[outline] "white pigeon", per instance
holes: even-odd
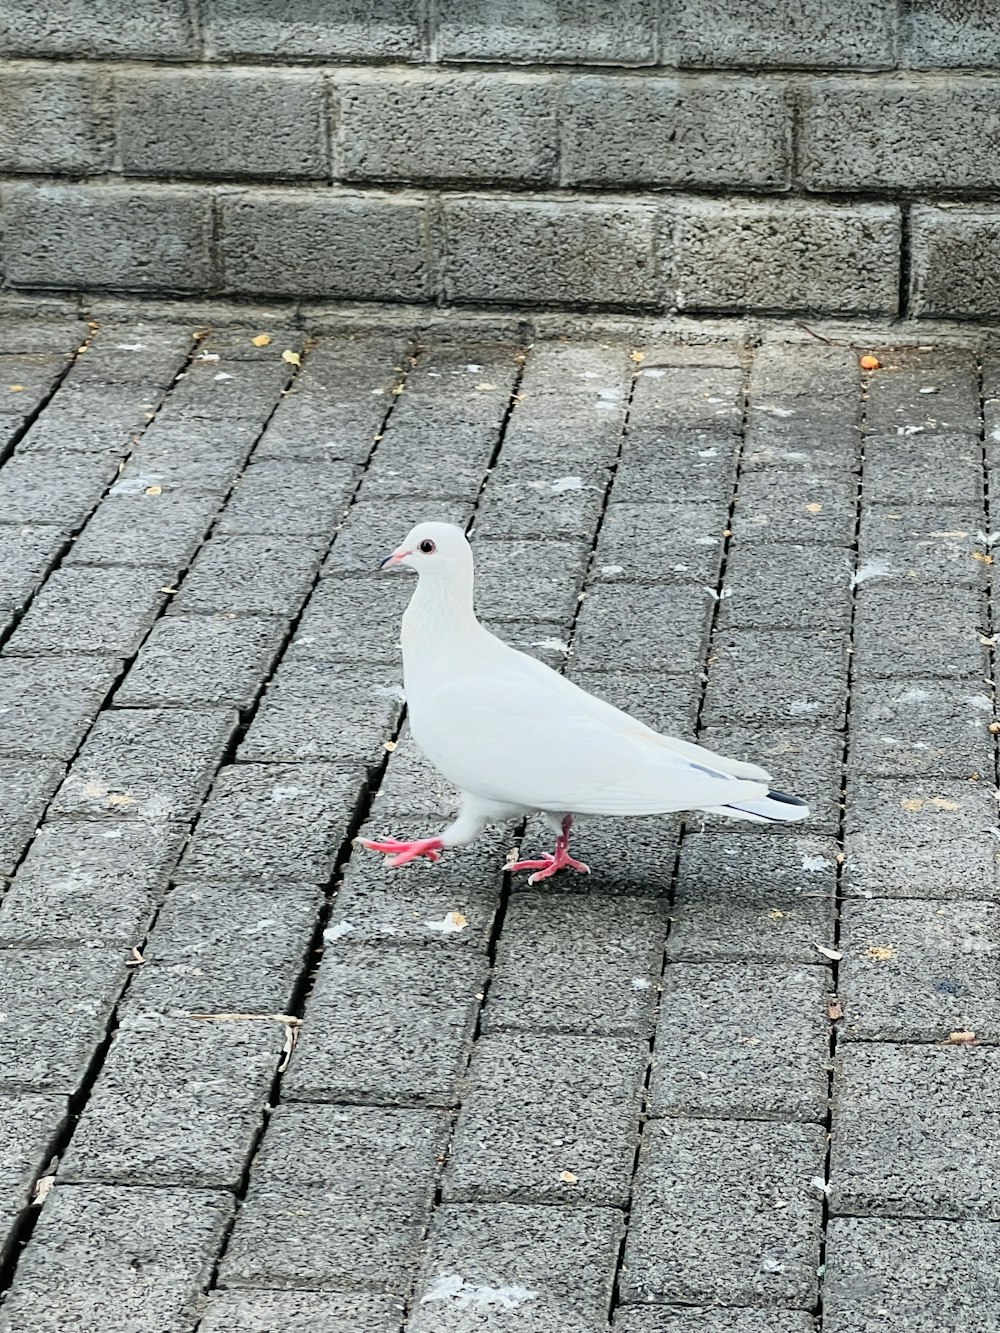
[[[362,841],[368,849],[388,854],[393,867],[424,856],[436,862],[443,850],[471,843],[488,824],[540,811],[556,834],[556,851],[540,860],[514,862],[509,870],[533,870],[529,884],[568,867],[587,874],[589,867],[569,856],[568,841],[574,815],[639,816],[695,809],[761,823],[798,822],[809,815],[803,800],[771,789],[769,773],[757,766],[724,758],[697,745],[663,735],[494,636],[479,623],[474,612],[474,560],[464,532],[449,523],[419,523],[380,567],[405,566],[417,572],[419,581],[402,619],[404,684],[411,734],[428,761],[461,792],[459,814],[438,836],[411,841]]]

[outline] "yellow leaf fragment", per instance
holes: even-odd
[[[31,1200],[32,1205],[41,1207],[48,1195],[54,1187],[56,1178],[54,1173],[39,1178],[34,1187]]]
[[[820,503],[810,503],[804,506],[806,512],[814,515],[820,513],[824,506]]]
[[[496,385],[491,383],[480,383],[475,386],[478,391],[488,391],[496,389]]]
[[[155,497],[162,494],[162,487],[158,485],[149,486],[145,491],[146,495]]]
[[[912,813],[916,813],[923,809],[925,801],[919,798],[909,798],[900,800],[900,807],[905,811]]]
[[[301,358],[299,353],[289,349],[282,351],[282,361],[292,365],[301,366]]]
[[[126,807],[136,804],[136,799],[124,793],[112,793],[106,797],[106,803],[111,806],[118,807]]]
[[[397,747],[397,743],[393,741],[388,741],[384,743],[384,749],[390,752],[395,751]]]
[[[578,1179],[577,1175],[570,1171],[567,1170],[560,1173],[559,1178],[562,1183],[573,1184],[577,1183]]]
[[[260,347],[264,347],[270,345],[272,339],[270,335],[265,333],[261,333],[250,339],[253,346]]]
[[[641,363],[645,358],[645,354],[643,351],[636,349],[630,353],[630,360],[637,364]]]
[[[838,999],[833,999],[828,1006],[828,1016],[833,1022],[843,1018],[843,1009],[841,1004]]]
[[[20,384],[13,384],[9,386],[9,392],[15,393],[24,391],[25,386]]]
[[[867,957],[875,961],[889,961],[896,956],[896,949],[886,946],[869,946],[866,952]]]
[[[449,911],[445,917],[445,921],[452,930],[461,930],[468,926],[468,920],[463,913],[456,911]]]
[[[992,555],[977,551],[972,551],[972,558],[977,561],[986,565],[991,565],[994,563]]]
[[[935,797],[930,799],[929,804],[943,811],[954,811],[960,808],[958,803],[941,797]]]
[[[954,1044],[970,1044],[975,1043],[977,1039],[975,1032],[967,1030],[958,1030],[950,1033],[948,1037],[948,1042]]]

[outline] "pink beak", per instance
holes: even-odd
[[[379,568],[383,569],[402,562],[408,556],[413,552],[403,548],[398,548],[394,552],[382,561]]]

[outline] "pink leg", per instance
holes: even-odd
[[[360,839],[361,845],[369,850],[389,854],[388,864],[390,868],[396,868],[418,858],[425,857],[433,862],[439,861],[444,844],[441,838],[433,837],[421,840],[405,841],[390,839],[379,841]]]
[[[562,834],[557,838],[555,853],[538,860],[514,862],[506,867],[509,872],[528,870],[534,871],[527,883],[532,884],[550,877],[563,868],[572,868],[580,873],[589,874],[589,866],[571,857],[568,852],[569,835],[572,825],[572,816],[567,814],[562,823]]]

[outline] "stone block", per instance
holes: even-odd
[[[213,536],[200,551],[170,608],[172,612],[201,614],[224,613],[279,616],[289,619],[296,614],[311,588],[326,542],[320,537],[264,535]]]
[[[728,504],[668,502],[620,503],[609,506],[602,525],[594,555],[594,577],[604,581],[647,581],[691,583],[716,587],[728,521]]]
[[[277,15],[268,5],[257,3],[249,7],[237,0],[208,0],[203,18],[207,53],[215,60],[249,56],[283,60],[329,61],[416,60],[423,54],[421,12],[415,0],[390,0],[374,9],[358,0],[351,0],[333,12],[318,8],[307,0],[298,0]]]
[[[991,773],[994,743],[989,728],[994,716],[994,698],[976,683],[926,678],[895,680],[889,679],[856,680],[852,692],[850,745],[848,755],[849,770],[872,777],[936,779],[940,778],[967,779]]]
[[[569,626],[574,619],[590,553],[590,547],[583,541],[498,540],[478,544],[476,548],[476,610],[483,619],[492,622],[514,621],[538,618]]]
[[[50,524],[65,530],[74,530],[82,526],[117,473],[119,461],[113,454],[52,456],[23,453],[8,459],[0,472],[0,523],[23,526]]]
[[[989,0],[972,0],[960,18],[954,14],[945,0],[915,0],[901,16],[900,38],[906,65],[913,68],[993,68],[1000,60],[1000,19]]]
[[[911,226],[912,261],[910,295],[910,308],[917,317],[993,320],[1000,312],[1000,211],[988,205],[940,206],[918,205],[913,208]]]
[[[0,874],[11,875],[30,842],[65,771],[64,765],[52,759],[40,758],[26,758],[4,762],[4,801],[0,811]]]
[[[686,674],[699,672],[707,645],[713,602],[706,589],[699,587],[616,585],[595,585],[581,605],[574,644],[574,661],[577,672],[618,669],[625,660],[637,671],[659,671]],[[578,682],[587,685],[580,675],[576,676]]]
[[[357,484],[357,470],[345,462],[305,463],[275,460],[251,464],[239,479],[220,516],[216,531],[227,535],[260,534],[280,536],[321,536],[331,539]]]
[[[68,655],[105,654],[127,659],[136,653],[167,598],[167,589],[172,570],[161,568],[75,567],[56,569],[36,597],[3,651],[11,656],[35,657],[59,654]]]
[[[836,548],[781,542],[753,541],[745,545],[738,535],[728,554],[719,626],[723,632],[742,629],[822,629],[834,626],[848,628],[852,607],[851,582],[854,562],[850,553]]]
[[[980,688],[988,669],[981,640],[985,632],[985,607],[976,588],[933,582],[908,583],[902,587],[876,582],[864,584],[858,589],[855,617],[854,664],[858,679],[889,678],[898,682],[910,678],[939,678],[967,681],[973,694]]]
[[[8,657],[0,658],[0,754],[9,757],[47,757],[68,760],[72,758],[97,714],[104,698],[119,673],[121,664],[113,659],[69,656],[30,660]]]
[[[558,461],[532,462],[510,461],[502,457],[491,473],[476,511],[475,532],[477,540],[492,538],[518,538],[528,534],[538,537],[568,540],[595,531],[611,475],[605,470],[588,467],[576,473]]]
[[[112,496],[99,506],[65,557],[66,565],[88,565],[172,568],[175,578],[187,567],[211,526],[217,507],[216,497],[169,493],[150,496],[144,493],[127,499]]]
[[[876,0],[864,0],[860,6],[840,0],[824,5],[817,0],[796,0],[793,8],[779,13],[748,0],[713,0],[707,8],[693,0],[683,0],[670,16],[664,35],[665,44],[681,65],[798,68],[840,68],[887,69],[893,65],[894,17]]]
[[[276,1326],[288,1333],[400,1333],[405,1308],[402,1300],[385,1296],[326,1292],[278,1291],[251,1289],[210,1292],[200,1327],[201,1333],[271,1333]]]
[[[439,39],[442,57],[449,61],[549,64],[591,63],[628,66],[653,64],[655,57],[655,9],[649,0],[628,0],[612,15],[587,0],[574,0],[568,8],[549,0],[535,0],[521,10],[502,15],[485,0],[443,0],[439,18]]]
[[[712,727],[740,722],[757,726],[767,724],[817,722],[839,727],[844,715],[846,688],[846,633],[835,630],[789,631],[785,630],[736,630],[720,634],[713,643],[703,720]]]
[[[64,6],[58,23],[23,0],[15,0],[0,17],[0,49],[6,55],[133,59],[177,59],[194,58],[197,50],[189,12],[182,0],[168,0],[164,3],[142,0],[123,15],[112,0],[100,0],[95,5],[73,0]]]

